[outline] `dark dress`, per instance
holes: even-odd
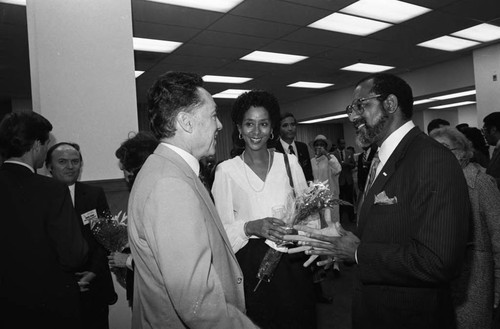
[[[315,298],[313,284],[312,272],[310,268],[304,268],[303,264],[308,258],[303,253],[293,254],[283,254],[270,282],[262,281],[254,293],[254,289],[259,281],[256,276],[262,260],[270,247],[266,244],[264,239],[250,239],[247,245],[235,253],[245,278],[244,285],[247,314],[257,325],[264,329],[301,329],[316,328]]]

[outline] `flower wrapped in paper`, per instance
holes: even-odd
[[[281,219],[285,222],[287,226],[291,228],[295,225],[306,225],[312,220],[319,220],[319,216],[312,216],[320,213],[319,212],[323,209],[332,207],[336,205],[352,205],[347,202],[334,197],[330,190],[326,182],[310,182],[308,187],[300,195],[295,198],[290,195],[284,210],[284,213]],[[270,282],[275,269],[280,261],[283,252],[287,252],[287,246],[277,246],[273,243],[266,241],[271,247],[266,253],[260,265],[257,275],[259,281],[254,289],[255,292],[262,281]]]
[[[105,216],[95,219],[92,223],[92,232],[95,239],[110,253],[117,252],[122,252],[124,248],[128,246],[128,236],[126,220],[127,216],[125,212],[120,211],[118,214],[114,216],[109,213],[104,215]],[[125,279],[126,277],[126,268],[113,267],[111,270],[116,276],[118,282],[124,287],[126,287]]]

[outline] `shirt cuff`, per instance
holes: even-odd
[[[355,259],[357,265],[358,263],[357,250],[356,248],[355,253]]]
[[[133,270],[133,260],[131,254],[129,254],[126,261],[126,265],[128,269]]]

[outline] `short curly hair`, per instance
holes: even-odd
[[[474,150],[472,142],[461,132],[455,128],[448,126],[443,127],[434,129],[430,132],[429,136],[433,138],[443,137],[448,139],[452,142],[454,147],[463,153],[466,159],[471,159],[474,154]]]
[[[51,123],[43,116],[35,112],[23,112],[19,113],[8,113],[3,119],[0,124],[0,153],[3,160],[13,157],[20,157],[31,149],[35,141],[40,141],[40,143],[45,144],[49,139],[53,127]]]
[[[200,95],[198,88],[203,86],[203,81],[201,77],[195,73],[177,72],[170,71],[161,75],[148,91],[148,112],[151,130],[158,139],[171,137],[175,135],[175,119],[178,113],[182,111],[188,111],[201,103]]]
[[[237,132],[237,126],[242,124],[244,116],[251,107],[263,107],[268,112],[271,123],[272,130],[275,138],[279,135],[279,125],[281,116],[280,111],[280,107],[277,98],[269,92],[262,90],[252,90],[242,94],[238,97],[233,105],[231,115],[232,121],[234,126],[233,129]],[[240,139],[236,139],[237,146],[241,147],[243,143]],[[269,143],[272,142],[270,138]]]

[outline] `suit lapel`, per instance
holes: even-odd
[[[160,144],[157,148],[154,153],[173,162],[176,166],[180,168],[191,182],[193,186],[205,204],[211,216],[210,217],[220,232],[222,236],[227,248],[232,251],[232,248],[227,236],[226,232],[219,218],[217,211],[211,198],[205,186],[201,181],[196,175],[189,165],[175,152],[166,146]],[[232,252],[231,253],[236,261],[236,258]]]
[[[374,205],[375,196],[384,190],[384,188],[396,171],[400,162],[404,157],[410,144],[418,134],[422,133],[418,127],[414,127],[406,134],[393,152],[376,178],[371,187],[366,193],[366,197],[361,207],[359,219],[359,230],[362,231],[367,220],[369,220],[368,215],[372,206]]]

